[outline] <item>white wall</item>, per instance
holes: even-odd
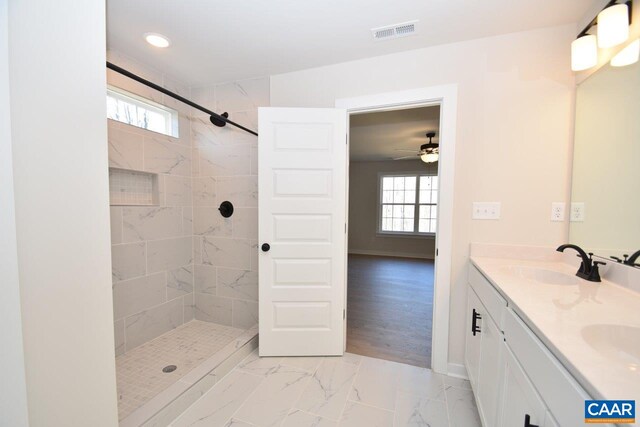
[[[575,35],[575,26],[568,25],[421,49],[275,76],[271,77],[271,105],[278,107],[333,107],[335,99],[453,83],[459,86],[454,208],[454,241],[452,266],[449,362],[459,364],[463,363],[467,264],[470,242],[529,244],[548,246],[567,241],[567,223],[550,223],[550,202],[568,200],[573,121],[574,77],[570,69],[570,44]],[[501,221],[471,221],[472,201],[502,201],[502,217]]]
[[[11,129],[8,58],[8,12],[7,1],[0,3],[0,207],[0,274],[3,284],[3,295],[0,299],[0,335],[4,343],[0,347],[0,366],[3,366],[3,380],[0,389],[0,416],[3,425],[19,427],[28,425],[27,401],[25,377],[21,313],[18,274],[18,262],[16,238],[13,180],[13,164],[11,142]]]
[[[83,1],[67,0],[55,1],[34,0],[9,2],[9,56],[11,123],[14,175],[16,226],[29,418],[31,426],[117,426],[110,261],[105,84],[105,2],[100,0]]]
[[[383,172],[396,173],[410,173],[419,172],[437,175],[437,163],[431,164],[426,164],[420,160],[407,160],[403,161],[387,161],[351,162],[349,169],[349,230],[348,247],[349,253],[409,257],[434,259],[435,251],[435,238],[422,236],[404,236],[382,235],[378,234],[379,202],[379,173]]]

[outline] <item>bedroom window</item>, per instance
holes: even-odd
[[[379,228],[378,232],[384,234],[425,235],[434,235],[436,231],[437,221],[438,177],[429,175],[414,174],[406,175],[381,175],[380,179]]]

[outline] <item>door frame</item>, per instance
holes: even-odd
[[[434,288],[434,301],[432,335],[432,370],[436,373],[448,374],[449,320],[453,230],[456,127],[457,113],[457,84],[445,85],[382,93],[350,98],[335,99],[335,107],[347,109],[347,151],[348,149],[350,115],[365,113],[397,110],[440,105],[440,151],[438,167],[439,184],[438,213],[438,220],[436,236],[436,250]],[[346,218],[348,231],[349,163],[349,157],[347,152],[346,186],[347,202]],[[345,311],[347,306],[347,269],[345,269]],[[344,329],[344,345],[346,351],[346,316],[345,314]],[[347,266],[348,246],[345,246],[345,264]],[[348,245],[348,232],[345,244]]]

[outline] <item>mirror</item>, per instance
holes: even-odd
[[[623,258],[624,254],[634,254],[640,247],[640,63],[618,68],[607,64],[578,86],[576,102],[576,118],[571,206],[570,211],[570,242],[611,261],[611,257]],[[640,264],[640,258],[635,263]]]

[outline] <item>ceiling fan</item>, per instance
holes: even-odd
[[[429,140],[429,142],[421,145],[417,153],[413,150],[400,149],[396,149],[396,151],[403,151],[412,152],[416,154],[408,156],[393,158],[393,160],[400,160],[413,158],[418,157],[425,163],[432,163],[438,161],[439,153],[439,143],[432,143],[432,138],[436,136],[436,132],[432,131],[426,134],[426,136]]]

